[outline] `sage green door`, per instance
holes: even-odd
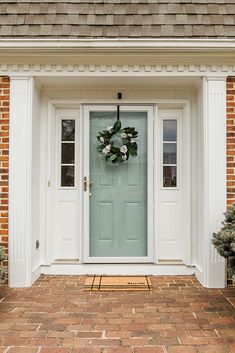
[[[129,111],[120,113],[120,120],[123,127],[134,127],[138,132],[137,145],[138,143],[138,152],[136,157],[130,156],[129,160],[119,164],[105,161],[104,155],[96,150],[99,143],[96,136],[99,131],[106,129],[114,124],[116,120],[116,111],[92,111],[90,114],[90,173],[89,222],[90,236],[89,247],[90,257],[147,257],[147,158],[147,111]]]

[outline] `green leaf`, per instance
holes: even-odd
[[[117,159],[117,155],[113,154],[110,158],[111,161],[113,161]]]
[[[136,156],[137,154],[137,148],[134,146],[130,146],[129,149],[129,151],[132,156]]]
[[[121,162],[123,161],[121,156],[118,156],[116,160],[116,161],[120,163]]]
[[[120,149],[116,147],[112,146],[111,151],[114,153],[119,153],[120,151]]]
[[[101,152],[102,151],[104,147],[101,145],[100,144],[97,148],[97,151]]]
[[[114,127],[113,127],[115,132],[119,131],[121,128],[121,121],[117,120],[114,125]]]

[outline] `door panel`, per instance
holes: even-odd
[[[159,137],[160,145],[158,157],[159,162],[158,166],[160,174],[158,188],[158,208],[157,221],[159,226],[157,235],[158,243],[158,254],[159,260],[178,260],[183,261],[185,245],[184,246],[185,233],[187,229],[188,216],[186,216],[188,211],[184,204],[184,200],[185,184],[183,183],[182,174],[183,167],[182,152],[183,139],[182,134],[182,109],[161,109],[159,113],[160,124],[159,129]]]
[[[78,246],[78,218],[79,211],[78,206],[78,171],[79,167],[78,158],[78,139],[79,110],[73,109],[56,109],[56,127],[55,170],[55,239],[53,259],[62,259],[66,260],[70,259],[77,260],[79,251]]]
[[[89,116],[90,120],[90,162],[89,166],[90,172],[90,197],[89,206],[90,210],[89,219],[90,228],[89,243],[89,257],[145,257],[149,254],[147,250],[148,244],[148,219],[147,215],[148,203],[148,199],[147,195],[148,189],[148,174],[147,111],[126,111],[121,112],[120,119],[122,123],[122,127],[133,126],[140,133],[137,139],[138,147],[138,156],[135,158],[130,156],[129,160],[120,164],[115,164],[105,161],[104,156],[95,149],[99,144],[96,137],[98,131],[104,130],[109,126],[113,125],[116,120],[116,111],[94,111],[90,112]]]

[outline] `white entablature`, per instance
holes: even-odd
[[[229,76],[235,75],[235,65],[195,65],[197,64],[181,65],[90,65],[58,64],[4,64],[0,64],[0,75],[20,76],[24,75],[31,76],[45,76],[53,74],[53,75],[60,76],[66,75],[67,76],[124,76],[129,75],[134,76],[169,76],[167,75],[176,76],[201,76],[214,75]]]

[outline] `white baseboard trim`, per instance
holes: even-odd
[[[195,274],[195,267],[191,266],[181,265],[168,265],[146,264],[78,264],[63,264],[57,263],[49,266],[43,265],[41,267],[41,273],[48,275],[91,275],[95,274],[100,275],[191,275]]]
[[[204,286],[204,275],[201,269],[196,266],[195,267],[195,275],[199,282]]]
[[[42,272],[41,273],[42,269],[42,266],[39,266],[39,267],[33,270],[32,275],[32,284],[39,278]]]

